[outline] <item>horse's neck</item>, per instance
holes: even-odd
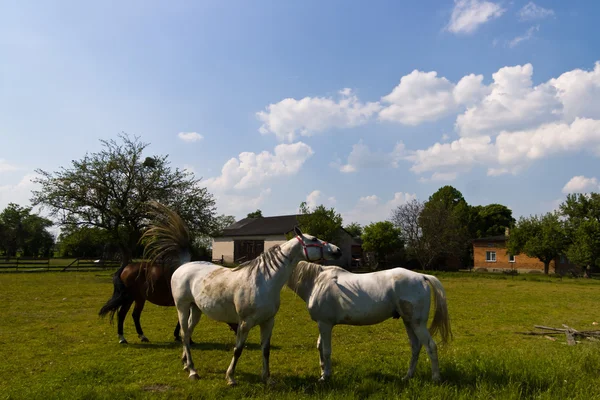
[[[302,247],[299,242],[289,241],[280,246],[280,250],[283,257],[282,261],[275,270],[272,270],[267,273],[263,272],[264,278],[272,283],[273,287],[276,287],[280,289],[286,284],[299,261],[303,259],[302,254]]]
[[[313,266],[309,264],[306,264],[302,266],[298,265],[293,272],[287,282],[287,286],[307,303],[309,299],[320,271],[313,270]]]

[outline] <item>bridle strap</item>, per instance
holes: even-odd
[[[324,253],[323,249],[327,242],[322,242],[311,244],[307,244],[302,240],[298,234],[295,238],[299,241],[303,248],[305,256],[307,261],[319,261],[324,260]],[[310,260],[307,248],[310,247],[316,247],[320,249],[320,258],[316,260]]]

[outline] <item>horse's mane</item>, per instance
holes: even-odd
[[[307,281],[312,283],[316,278],[323,270],[322,265],[305,261],[300,261],[294,269],[291,276],[288,280],[288,285],[292,290],[296,291],[300,284]]]
[[[244,270],[251,271],[255,269],[262,269],[264,273],[270,276],[271,274],[271,270],[277,270],[284,262],[288,257],[284,255],[279,245],[276,245],[265,251],[253,260],[247,261],[232,269],[235,271]]]
[[[191,236],[189,229],[178,213],[157,201],[148,201],[149,213],[152,220],[147,229],[140,238],[140,242],[146,242],[144,249],[143,258],[148,261],[144,263],[147,269],[156,266],[165,270],[172,272],[182,264],[190,260]],[[149,273],[145,276],[152,287],[153,283]]]

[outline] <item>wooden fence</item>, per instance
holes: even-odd
[[[60,259],[40,258],[19,257],[15,258],[0,258],[0,272],[33,272],[56,271],[82,271],[112,269],[120,267],[120,261],[110,260],[99,260],[78,258],[73,260],[67,265],[60,262]]]

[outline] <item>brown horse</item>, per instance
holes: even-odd
[[[112,296],[100,310],[99,315],[103,317],[110,312],[111,323],[115,313],[118,313],[118,331],[119,343],[128,343],[123,334],[123,323],[131,305],[136,302],[132,314],[138,336],[142,342],[150,342],[144,334],[140,322],[140,317],[146,301],[161,306],[171,307],[175,305],[171,291],[170,279],[173,271],[158,265],[143,263],[132,263],[118,269],[113,276],[114,291]],[[178,321],[174,333],[175,340],[180,341],[180,325]],[[229,324],[231,329],[236,332],[237,324]]]

